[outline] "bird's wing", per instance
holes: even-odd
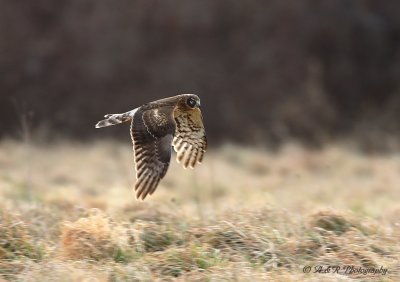
[[[175,129],[175,122],[173,118],[173,107],[159,107],[161,108],[143,110],[139,109],[135,114],[131,124],[131,135],[133,143],[135,163],[137,181],[135,185],[136,198],[144,200],[148,194],[152,194],[155,190],[159,182],[165,175],[169,166],[171,155],[171,146]]]
[[[205,152],[207,148],[207,142],[206,135],[202,119],[201,109],[197,108],[187,111],[182,111],[177,107],[174,112],[174,116],[176,124],[175,135],[172,143],[174,148],[177,153],[177,161],[182,163],[185,168],[189,167],[193,168],[197,163],[201,163]]]

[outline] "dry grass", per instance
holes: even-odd
[[[85,259],[97,260],[112,259],[119,261],[122,259],[123,253],[122,247],[130,248],[128,234],[123,228],[112,222],[110,218],[109,218],[98,210],[95,209],[90,211],[90,215],[88,217],[84,217],[74,222],[65,222],[61,228],[60,245],[60,254],[62,258],[74,260]]]
[[[400,203],[400,154],[396,152],[384,154],[366,155],[341,145],[329,146],[318,151],[307,150],[294,145],[288,145],[278,152],[248,149],[228,145],[208,154],[204,164],[193,171],[185,170],[173,162],[169,172],[155,194],[144,202],[134,200],[132,190],[134,175],[130,145],[113,143],[32,145],[30,151],[31,159],[27,159],[24,145],[14,141],[1,141],[0,146],[0,276],[8,280],[33,281],[256,281],[355,281],[371,279],[378,281],[398,281],[400,277]],[[303,266],[353,266],[365,269],[388,268],[387,275],[329,273],[303,273]],[[29,177],[24,173],[29,170]]]

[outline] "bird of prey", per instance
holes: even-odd
[[[145,104],[128,112],[119,114],[110,114],[104,115],[105,119],[98,122],[95,127],[100,128],[127,122],[131,122],[130,131],[133,144],[136,175],[136,182],[135,186],[136,198],[144,200],[148,194],[150,195],[154,193],[161,179],[165,176],[168,169],[171,157],[172,145],[177,153],[177,161],[183,163],[184,168],[194,168],[197,163],[201,163],[205,152],[207,148],[207,141],[200,108],[200,100],[198,96],[193,94],[183,94],[159,100]]]

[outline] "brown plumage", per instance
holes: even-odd
[[[184,168],[194,168],[197,163],[201,163],[205,152],[207,148],[207,141],[200,108],[200,100],[198,96],[193,94],[183,94],[172,97],[159,100],[145,104],[131,111],[121,114],[110,114],[105,116],[105,120],[100,121],[96,124],[96,128],[100,128],[125,122],[131,121],[131,136],[133,144],[136,174],[137,181],[135,185],[136,197],[144,200],[146,196],[154,193],[160,181],[165,175],[168,169],[171,157],[171,147],[172,145],[177,153],[177,161],[183,163]]]

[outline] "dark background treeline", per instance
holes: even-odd
[[[197,93],[202,99],[204,117],[208,133],[213,140],[232,140],[242,142],[267,142],[273,145],[292,138],[311,144],[320,144],[335,138],[352,136],[364,144],[381,144],[384,137],[400,137],[400,1],[308,0],[243,1],[213,0],[192,1],[72,0],[9,0],[0,2],[0,136],[17,136],[22,129],[21,120],[25,118],[32,130],[46,129],[48,136],[64,136],[74,138],[103,138],[107,136],[128,136],[127,131],[120,128],[96,131],[92,125],[105,114],[129,110],[145,102],[179,93]]]

